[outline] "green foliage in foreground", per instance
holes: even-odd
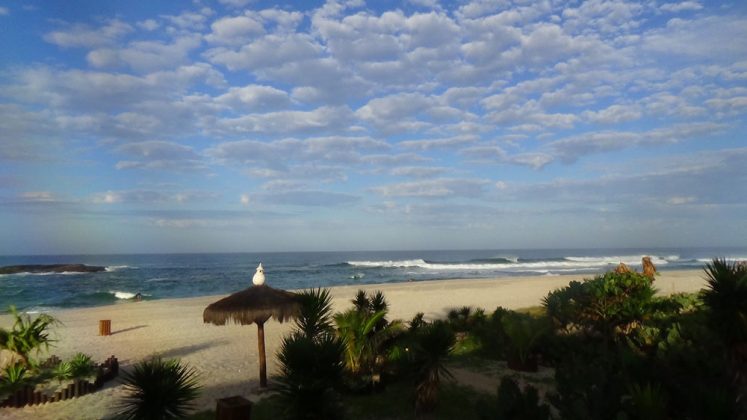
[[[343,367],[342,361],[344,349],[343,343],[330,333],[315,337],[308,337],[301,333],[295,333],[284,338],[277,356],[281,369],[279,394],[284,404],[283,413],[285,418],[299,419],[332,419],[337,418],[339,411],[337,390],[342,383]]]
[[[476,407],[477,414],[481,420],[550,420],[550,410],[548,405],[540,403],[539,395],[537,389],[528,385],[522,390],[516,382],[516,381],[505,376],[501,381],[497,391],[497,397],[493,398],[484,398],[479,401]]]
[[[120,416],[125,419],[156,419],[185,418],[187,413],[193,408],[193,402],[199,393],[195,370],[188,367],[176,359],[166,360],[157,357],[137,363],[130,372],[124,372],[123,381],[128,394],[121,403],[122,410]]]
[[[399,420],[413,420],[417,418],[413,404],[414,392],[409,382],[396,382],[380,392],[367,394],[342,394],[340,404],[340,416],[347,419],[364,420],[378,420],[382,419]],[[470,388],[447,381],[442,384],[442,390],[439,404],[428,418],[442,419],[478,420],[474,407],[481,395]],[[283,419],[284,401],[279,395],[264,398],[252,406],[252,420],[274,420]],[[189,418],[194,420],[213,419],[215,414],[211,412],[204,412]]]
[[[14,323],[10,331],[0,327],[0,349],[6,349],[17,354],[23,364],[28,365],[33,362],[30,358],[32,351],[37,353],[42,349],[48,350],[49,344],[53,341],[49,336],[49,328],[60,323],[55,318],[47,314],[41,314],[33,319],[27,314],[19,313],[14,306],[10,306],[9,311],[14,319]]]
[[[649,278],[639,273],[618,273],[610,272],[582,282],[571,281],[568,286],[552,292],[544,298],[543,303],[548,315],[554,323],[557,329],[569,332],[577,331],[587,334],[600,336],[609,340],[614,340],[629,333],[647,317],[655,291]]]

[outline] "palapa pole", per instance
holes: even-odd
[[[266,362],[265,342],[264,337],[264,321],[262,322],[257,322],[258,334],[258,340],[259,362],[260,386],[262,388],[267,388]]]

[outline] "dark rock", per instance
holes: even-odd
[[[51,273],[74,272],[86,273],[91,272],[98,272],[105,271],[107,267],[99,266],[89,266],[82,264],[54,264],[50,265],[26,265],[6,266],[0,267],[0,274],[36,273]]]

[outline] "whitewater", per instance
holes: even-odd
[[[31,311],[59,308],[96,306],[129,302],[139,293],[144,300],[227,294],[250,286],[255,267],[262,261],[265,268],[268,283],[277,288],[294,289],[348,285],[473,278],[499,278],[542,275],[579,274],[590,277],[612,269],[621,262],[640,270],[641,258],[648,255],[660,271],[675,270],[699,270],[714,257],[723,257],[735,260],[747,260],[747,247],[741,248],[597,249],[413,251],[305,252],[269,253],[123,255],[31,256],[0,256],[0,265],[75,263],[104,266],[106,271],[94,273],[21,273],[0,276],[0,312],[12,304]]]

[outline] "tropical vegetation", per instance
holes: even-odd
[[[195,370],[187,366],[176,359],[165,360],[159,357],[155,357],[143,361],[134,365],[131,371],[123,373],[123,381],[127,394],[121,403],[121,409],[120,416],[125,419],[136,419],[153,420],[185,418],[194,407],[194,400],[199,395],[200,387],[197,382],[197,374]]]
[[[444,397],[457,407],[448,407],[451,417],[490,419],[712,419],[747,419],[747,265],[717,259],[705,265],[706,287],[701,293],[657,296],[654,281],[636,272],[608,273],[558,289],[545,296],[542,306],[526,311],[513,311],[499,307],[492,311],[466,306],[450,310],[444,320],[428,321],[422,312],[406,323],[387,319],[389,306],[382,293],[357,292],[350,309],[332,314],[329,296],[318,289],[313,294],[326,296],[322,316],[315,317],[312,305],[295,333],[286,339],[280,352],[283,383],[301,383],[313,395],[335,395],[334,399],[298,397],[296,407],[313,407],[292,418],[376,418],[362,413],[374,412],[388,418],[444,418]],[[495,371],[500,385],[492,396],[458,388],[451,380],[454,367],[471,369],[484,375]],[[327,352],[314,348],[317,357],[310,358],[311,348],[321,342],[336,350]],[[394,415],[382,398],[387,398],[401,411]],[[312,408],[321,401],[334,401],[323,408]],[[446,397],[451,391],[462,396],[455,400]],[[263,406],[272,412],[272,397]]]

